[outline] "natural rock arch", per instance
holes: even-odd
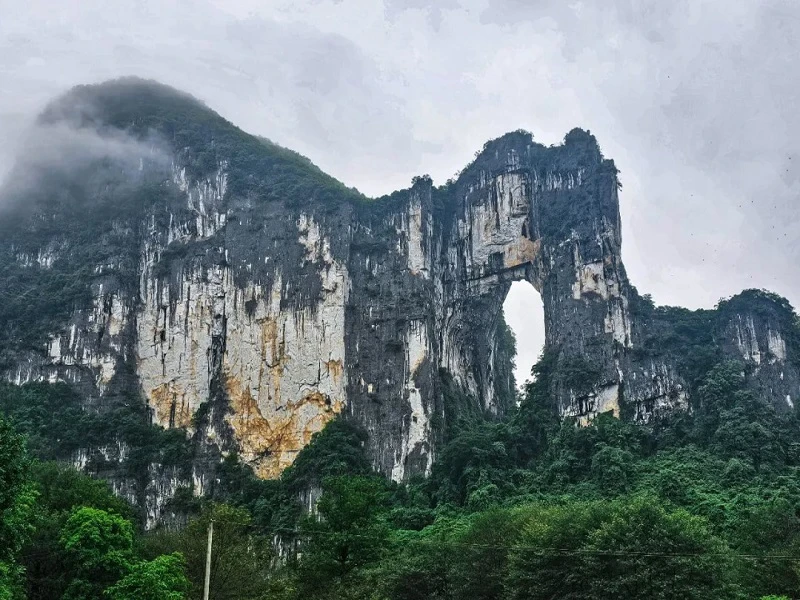
[[[240,131],[195,101],[155,84],[124,80],[73,91],[48,118],[74,118],[82,128],[103,117],[107,126],[150,135],[149,124],[201,114],[203,127],[178,133],[192,142],[172,149],[167,162],[144,152],[123,168],[140,187],[123,186],[118,197],[92,187],[91,176],[76,185],[93,214],[46,205],[48,194],[23,190],[14,201],[25,210],[4,221],[3,256],[10,280],[51,281],[84,277],[88,294],[47,324],[23,322],[5,328],[27,343],[3,348],[5,378],[17,383],[35,380],[64,381],[81,388],[95,409],[110,399],[142,394],[157,425],[186,428],[202,448],[234,450],[263,477],[276,477],[335,415],[340,414],[366,428],[373,467],[399,481],[430,471],[446,421],[468,407],[445,406],[445,387],[456,384],[475,402],[471,409],[502,416],[513,404],[507,362],[498,334],[498,318],[511,281],[527,280],[540,292],[544,304],[546,349],[559,367],[551,382],[559,413],[585,422],[604,410],[638,422],[687,404],[692,369],[685,364],[694,344],[681,329],[686,310],[655,308],[630,285],[622,265],[617,171],[588,132],[573,129],[559,146],[545,147],[520,130],[489,142],[455,180],[436,188],[428,177],[417,178],[410,189],[369,201],[326,176],[304,159]],[[693,314],[693,332],[718,351],[714,358],[734,357],[748,365],[750,382],[785,410],[800,390],[792,309],[784,299],[751,291],[713,310]],[[199,467],[191,484],[202,490],[207,469]],[[112,215],[108,222],[89,223],[97,211]],[[79,107],[94,103],[88,124]],[[43,228],[54,233],[43,240],[35,234]],[[101,260],[86,246],[97,242]]]

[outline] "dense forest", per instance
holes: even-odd
[[[794,415],[779,415],[745,387],[745,366],[731,361],[717,364],[696,383],[692,409],[641,428],[603,414],[586,428],[558,420],[548,390],[557,364],[546,352],[520,396],[519,409],[499,423],[476,417],[448,424],[447,439],[430,477],[399,486],[373,473],[363,451],[364,433],[342,419],[328,424],[277,482],[256,479],[232,454],[224,460],[219,485],[203,500],[182,489],[170,502],[174,519],[151,531],[142,530],[139,510],[118,498],[107,484],[49,460],[96,426],[90,416],[69,408],[71,391],[63,385],[35,384],[0,389],[0,408],[6,416],[0,425],[0,599],[161,599],[202,598],[208,524],[215,523],[209,597],[216,599],[547,599],[662,598],[719,599],[800,597],[800,424]],[[156,428],[136,429],[142,460],[179,455],[181,441]],[[311,515],[302,506],[313,488],[322,492]],[[455,386],[448,387],[448,403],[466,401]],[[108,427],[124,428],[126,415],[120,413]]]

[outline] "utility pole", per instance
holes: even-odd
[[[204,591],[203,600],[209,600],[211,567],[212,549],[213,530],[214,524],[213,517],[209,522],[206,563],[205,574]]]

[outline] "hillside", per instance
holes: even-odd
[[[1,494],[0,587],[26,586],[29,598],[139,597],[128,591],[149,578],[190,597],[200,597],[207,525],[218,523],[215,598],[757,598],[771,594],[799,596],[800,428],[794,403],[800,390],[800,324],[789,301],[764,290],[747,290],[708,311],[656,306],[629,282],[622,262],[617,170],[590,132],[574,129],[559,146],[544,147],[522,130],[489,141],[457,178],[437,188],[427,176],[384,198],[371,199],[322,172],[306,158],[239,129],[193,98],[154,82],[126,79],[72,89],[45,109],[0,196],[0,472],[9,479]],[[546,344],[533,381],[517,394],[511,370],[515,344],[501,307],[512,281],[533,284],[544,300]]]

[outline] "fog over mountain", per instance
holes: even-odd
[[[797,52],[800,27],[800,4],[781,0],[729,2],[526,2],[519,0],[441,1],[432,8],[420,1],[209,1],[17,2],[0,0],[0,140],[0,173],[8,173],[28,125],[49,99],[71,86],[126,75],[153,78],[193,94],[240,127],[305,154],[328,173],[372,196],[403,187],[424,169],[440,184],[470,160],[485,140],[517,128],[529,129],[544,144],[556,143],[574,126],[590,129],[620,169],[623,253],[632,283],[660,303],[705,308],[745,287],[769,288],[800,305],[800,268],[795,260],[800,242],[796,196],[800,187]],[[511,323],[541,325],[541,315],[518,298],[516,288],[507,306]],[[523,378],[541,344],[540,334],[519,335],[518,377]]]

